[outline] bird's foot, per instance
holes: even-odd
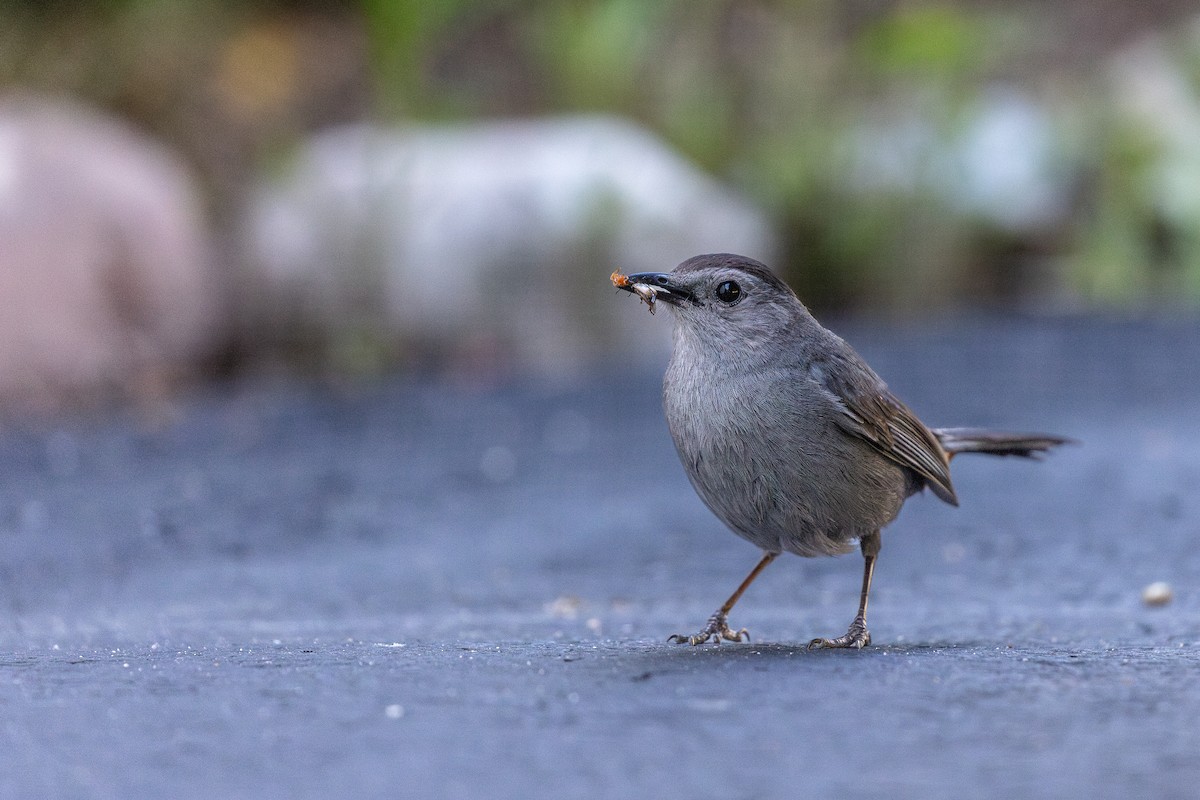
[[[728,626],[726,614],[719,611],[711,616],[704,627],[694,635],[689,636],[678,634],[671,635],[667,640],[682,644],[699,645],[712,639],[718,644],[723,640],[736,642],[749,641],[749,634],[746,628],[735,631]]]
[[[862,649],[871,643],[871,638],[863,617],[857,617],[851,624],[845,635],[832,639],[819,638],[811,640],[807,649],[846,648]]]

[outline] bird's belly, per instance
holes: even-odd
[[[741,424],[720,425],[707,420],[703,431],[672,431],[681,460],[697,492],[712,511],[735,532],[762,549],[774,552],[787,551],[803,556],[834,555],[850,551],[854,539],[878,530],[896,517],[906,497],[909,482],[903,468],[885,458],[865,442],[843,432],[830,420],[815,413],[804,419],[791,418],[784,427],[752,430]]]

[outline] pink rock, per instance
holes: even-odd
[[[197,188],[179,158],[127,125],[70,102],[31,95],[0,96],[0,407],[22,411],[50,411],[70,402],[115,396],[125,399],[159,395],[174,376],[187,372],[213,343],[219,329],[220,305]]]

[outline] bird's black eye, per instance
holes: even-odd
[[[720,284],[716,291],[717,298],[722,302],[729,305],[735,305],[742,297],[742,291],[738,283],[731,281],[725,281]]]

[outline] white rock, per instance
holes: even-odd
[[[580,118],[498,122],[458,127],[379,128],[364,124],[322,133],[300,149],[289,174],[258,192],[247,230],[257,289],[247,311],[250,322],[271,331],[298,320],[327,332],[366,321],[383,336],[426,345],[444,353],[485,343],[523,366],[562,369],[588,357],[616,351],[640,358],[665,353],[669,325],[650,318],[635,300],[611,289],[608,273],[667,269],[698,252],[733,251],[771,261],[775,244],[763,215],[639,128],[614,118]]]
[[[0,403],[27,409],[53,409],[69,399],[99,391],[138,395],[162,385],[174,372],[185,368],[213,341],[218,321],[218,300],[196,188],[179,159],[130,127],[69,102],[28,95],[0,95]]]

